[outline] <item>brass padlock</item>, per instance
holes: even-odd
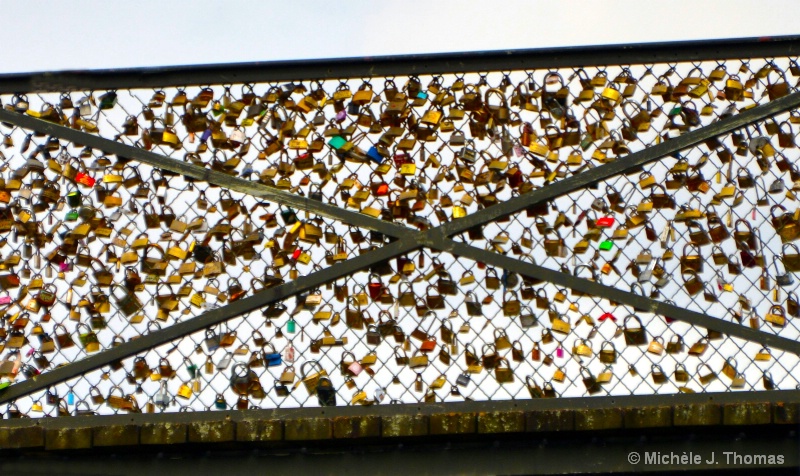
[[[645,329],[641,321],[637,316],[629,315],[623,320],[623,331],[625,338],[626,345],[633,345],[637,346],[646,344],[646,334]],[[628,323],[630,319],[635,320],[638,325],[637,327],[629,327]]]
[[[599,360],[604,363],[611,364],[616,362],[617,354],[616,350],[613,343],[609,341],[604,341],[601,346],[599,354]]]

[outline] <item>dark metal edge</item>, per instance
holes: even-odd
[[[223,84],[361,77],[433,74],[475,71],[501,71],[525,69],[546,69],[564,67],[582,67],[603,65],[655,63],[785,56],[796,54],[800,51],[800,37],[794,36],[770,37],[569,47],[387,56],[283,61],[100,70],[18,73],[0,76],[0,94],[84,90],[159,88],[176,86]]]

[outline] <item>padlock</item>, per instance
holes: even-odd
[[[504,358],[500,358],[497,363],[495,367],[495,379],[499,384],[510,383],[514,382],[514,374],[509,365],[508,361]]]
[[[409,359],[408,365],[410,368],[417,369],[422,368],[428,366],[429,362],[428,356],[420,351],[416,351]]]
[[[782,306],[778,305],[773,305],[770,309],[765,316],[765,320],[771,324],[776,327],[784,327],[786,323],[785,311]]]
[[[580,371],[582,381],[586,389],[588,394],[592,395],[598,393],[601,389],[599,384],[596,378],[592,374],[590,370],[586,367],[581,367],[581,373]]]
[[[699,357],[703,355],[706,350],[708,346],[708,338],[702,338],[691,346],[688,352],[691,355]]]
[[[378,330],[377,326],[373,325],[369,325],[367,329],[366,340],[369,345],[377,346],[381,343],[382,339],[382,334]]]
[[[671,354],[675,354],[680,353],[683,349],[683,341],[681,336],[677,334],[674,334],[667,343],[666,348],[666,352]]]
[[[629,315],[623,320],[623,331],[625,338],[626,345],[632,345],[636,346],[641,345],[645,345],[647,340],[646,333],[641,321],[637,316]],[[629,327],[628,323],[631,319],[637,322],[637,327]]]
[[[531,359],[536,362],[540,361],[541,359],[541,351],[538,342],[534,342],[534,344],[531,353]]]
[[[651,376],[654,384],[659,385],[664,383],[667,381],[667,377],[659,365],[655,363],[651,365]]]
[[[592,350],[589,344],[586,340],[580,339],[576,339],[575,343],[573,346],[573,354],[576,355],[586,357],[592,357]]]
[[[663,339],[659,336],[655,336],[648,346],[647,352],[657,355],[661,355],[664,350]]]
[[[697,370],[698,379],[702,385],[707,385],[713,381],[717,379],[717,375],[713,371],[707,363],[702,363],[698,365]]]
[[[503,311],[504,315],[509,317],[516,316],[520,315],[521,308],[521,304],[517,296],[516,292],[512,291],[506,291],[503,295]],[[508,299],[509,294],[512,298]]]

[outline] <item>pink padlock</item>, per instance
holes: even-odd
[[[360,363],[361,362],[355,361],[348,366],[348,371],[355,376],[358,376],[363,370],[363,368]]]
[[[286,362],[292,364],[295,360],[295,350],[292,344],[288,344],[284,350],[284,353],[283,358]]]
[[[343,109],[336,114],[335,118],[337,122],[341,122],[344,121],[347,116],[346,114],[346,110]]]
[[[12,300],[10,296],[0,296],[0,305],[8,304],[12,302]]]
[[[559,346],[556,350],[556,355],[558,358],[562,358],[564,357],[564,353],[563,348]]]
[[[69,270],[69,265],[67,262],[63,262],[59,264],[59,269],[61,272],[65,272]]]

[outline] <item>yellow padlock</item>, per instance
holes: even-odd
[[[534,142],[532,142],[528,149],[535,155],[542,157],[546,157],[548,155],[549,151],[548,147],[544,145]]]
[[[183,383],[185,384],[182,384],[177,393],[177,397],[178,396],[184,399],[188,399],[192,396],[193,392],[191,386],[187,385],[189,384]]]
[[[205,299],[204,298],[201,294],[197,293],[195,293],[190,299],[191,304],[195,306],[196,307],[200,307],[205,303]]]
[[[414,175],[416,172],[416,165],[413,163],[406,163],[401,166],[400,173],[402,175]]]

